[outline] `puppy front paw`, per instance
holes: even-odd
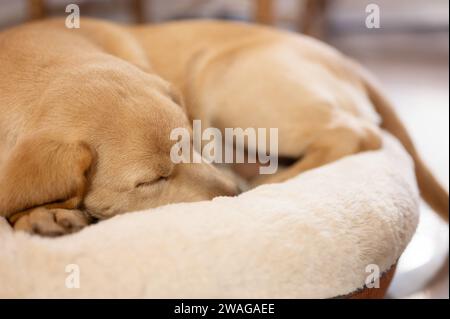
[[[87,215],[81,211],[77,210],[55,209],[48,209],[44,207],[40,207],[32,210],[22,215],[14,224],[13,229],[27,232],[33,234],[49,237],[55,237],[76,232],[89,224],[89,219]]]

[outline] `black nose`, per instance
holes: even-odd
[[[242,192],[239,186],[235,185],[234,185],[230,187],[227,187],[223,195],[224,196],[236,196]]]
[[[215,191],[215,196],[229,196],[231,197],[239,195],[242,191],[242,189],[235,183],[233,183],[229,181],[228,181],[223,184],[217,189]]]
[[[232,186],[230,191],[228,195],[227,193],[227,196],[236,196],[246,191],[245,186],[240,183],[237,183]]]

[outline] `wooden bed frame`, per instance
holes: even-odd
[[[383,299],[386,295],[386,293],[391,283],[395,273],[396,265],[393,265],[390,269],[383,274],[380,279],[380,284],[379,288],[370,288],[366,287],[362,289],[348,295],[341,297],[337,297],[343,299]]]

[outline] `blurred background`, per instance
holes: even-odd
[[[94,16],[126,23],[154,23],[177,19],[198,18],[214,18],[255,22],[306,34],[319,38],[359,61],[374,73],[380,79],[415,141],[417,148],[440,180],[448,189],[449,179],[449,0],[443,0],[277,0],[88,0],[76,1],[54,0],[0,0],[0,30],[28,21],[56,15],[65,15],[65,6],[71,2],[80,5],[81,16]],[[449,298],[449,279],[448,256],[449,228],[440,220],[423,203],[421,211],[421,219],[416,235],[399,262],[395,278],[388,294],[388,298]],[[366,6],[371,3],[378,5],[380,12],[380,28],[366,28]]]

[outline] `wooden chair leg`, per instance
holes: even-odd
[[[47,13],[45,2],[45,0],[28,0],[29,18],[30,20],[41,19],[45,17],[46,17]]]
[[[145,0],[133,0],[132,3],[132,7],[134,18],[137,24],[138,23],[145,23],[146,21],[146,16],[145,11],[146,7],[144,3],[145,1]],[[151,0],[147,0],[146,2],[148,2]]]
[[[270,25],[274,24],[275,20],[274,7],[274,1],[272,0],[254,0],[255,2],[255,13],[254,11],[255,18],[255,22],[263,24]]]
[[[299,26],[299,31],[305,34],[313,36],[320,38],[324,37],[326,33],[326,13],[329,2],[328,0],[305,0],[304,6],[302,9],[302,13],[300,17]]]

